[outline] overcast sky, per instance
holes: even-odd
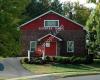
[[[58,0],[61,2],[65,2],[70,1],[71,2],[75,2],[79,1],[79,3],[89,8],[95,8],[97,6],[93,3],[88,3],[87,5],[86,0]]]
[[[79,1],[80,4],[85,4],[86,2],[86,0],[60,0],[62,2],[68,1],[72,2],[76,2]]]

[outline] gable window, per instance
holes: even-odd
[[[67,52],[74,52],[74,41],[67,41]]]
[[[30,51],[33,52],[35,51],[36,45],[36,41],[30,41]]]
[[[59,27],[59,20],[44,20],[44,27]]]

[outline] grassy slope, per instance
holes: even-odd
[[[59,64],[51,65],[47,64],[49,65],[42,65],[28,64],[22,64],[25,68],[32,72],[36,74],[52,73],[64,73],[73,74],[77,74],[86,73],[84,74],[89,73],[94,73],[92,72],[97,73],[99,73],[100,71],[100,60],[99,60],[94,63],[89,65],[79,64],[81,65],[77,65],[65,64],[67,65],[63,64],[65,65]]]

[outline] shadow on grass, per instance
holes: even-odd
[[[100,68],[100,60],[98,61],[94,61],[94,63],[90,64],[54,64],[51,66],[60,67],[72,69],[81,70],[94,70],[98,69],[99,70],[98,68]]]

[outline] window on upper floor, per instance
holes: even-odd
[[[44,27],[59,27],[59,20],[44,20]]]

